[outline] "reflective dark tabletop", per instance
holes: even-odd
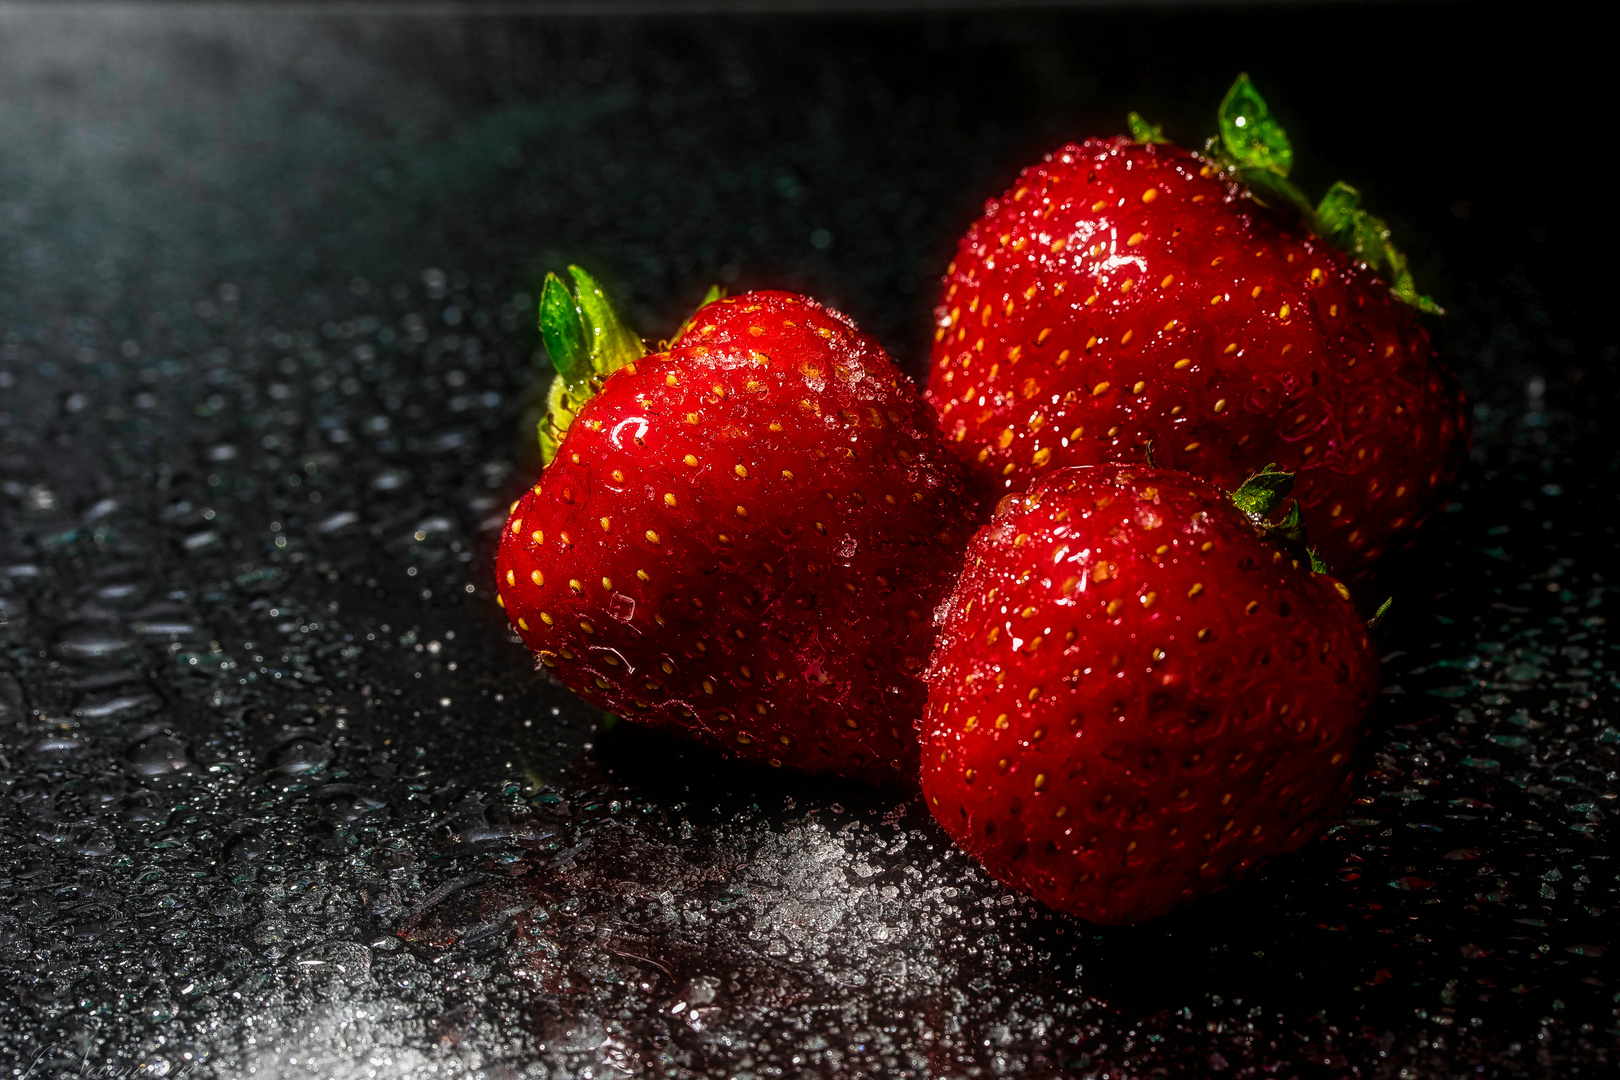
[[[0,8],[0,1066],[6,1076],[523,1077],[1612,1076],[1619,1025],[1612,963],[1619,725],[1610,612],[1615,534],[1613,219],[1587,146],[1607,130],[1584,45],[1486,7],[1396,5],[587,20],[205,8]],[[1294,136],[1309,188],[1348,178],[1391,220],[1425,287],[1450,309],[1434,332],[1473,398],[1477,445],[1463,491],[1387,580],[1396,612],[1381,634],[1386,676],[1356,803],[1328,837],[1236,888],[1138,929],[1104,931],[1056,916],[991,882],[906,795],[748,771],[602,716],[537,673],[492,601],[491,552],[508,504],[539,468],[532,423],[547,369],[533,324],[538,281],[570,260],[594,271],[648,338],[667,336],[711,284],[803,289],[847,311],[920,375],[937,283],[959,232],[1020,167],[1067,138],[1116,132],[1134,107],[1196,145],[1237,70],[1253,74]]]

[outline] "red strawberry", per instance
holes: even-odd
[[[703,306],[668,352],[642,358],[625,341],[593,282],[576,272],[582,288],[577,308],[552,278],[549,339],[563,388],[553,393],[553,418],[569,424],[555,459],[513,509],[497,559],[498,586],[508,617],[551,674],[588,699],[642,723],[693,737],[732,756],[882,782],[915,775],[915,724],[926,694],[920,675],[934,639],[930,613],[948,587],[973,524],[961,474],[944,451],[932,411],[880,347],[842,315],[803,297],[781,292],[754,292]],[[618,339],[619,367],[601,357],[581,369],[579,347]],[[554,324],[575,318],[572,348]]]
[[[928,671],[929,704],[922,724],[922,787],[932,812],[951,836],[1000,880],[1058,909],[1104,924],[1132,923],[1161,915],[1186,898],[1219,887],[1259,860],[1295,849],[1320,830],[1349,785],[1358,729],[1376,687],[1377,661],[1366,630],[1340,584],[1285,553],[1257,522],[1275,501],[1277,473],[1261,474],[1230,499],[1208,482],[1165,470],[1102,465],[1063,469],[1041,478],[1026,495],[1008,497],[967,548],[967,568],[941,611],[941,634]],[[1256,514],[1251,517],[1233,504],[1240,495]]]
[[[1064,465],[1142,461],[1150,445],[1153,462],[1231,486],[1268,461],[1298,473],[1297,493],[1329,565],[1346,578],[1358,577],[1389,548],[1406,545],[1413,530],[1442,503],[1467,446],[1463,395],[1439,362],[1412,305],[1438,310],[1417,293],[1382,224],[1358,208],[1354,190],[1340,184],[1314,210],[1285,178],[1292,151],[1245,77],[1223,103],[1224,164],[1166,144],[1118,138],[1066,145],[1026,171],[966,234],[949,269],[937,322],[928,395],[940,411],[950,447],[994,494],[1024,491],[1035,476]],[[1311,234],[1331,235],[1354,254]]]

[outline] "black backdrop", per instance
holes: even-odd
[[[1607,603],[1615,454],[1602,428],[1615,393],[1607,93],[1593,30],[1556,8],[1389,4],[653,18],[457,17],[402,7],[324,16],[277,7],[7,8],[0,12],[0,926],[0,1059],[25,1074],[522,1075],[1588,1075],[1609,1072],[1619,1026],[1610,964],[1617,727]],[[598,272],[647,336],[667,334],[710,283],[801,288],[848,311],[920,375],[934,289],[957,233],[1018,168],[1066,138],[1117,131],[1132,107],[1196,144],[1237,71],[1250,71],[1293,136],[1307,188],[1350,179],[1390,221],[1424,288],[1451,310],[1434,329],[1474,400],[1478,443],[1465,490],[1393,576],[1385,681],[1359,801],[1336,834],[1244,886],[1146,928],[1100,933],[1008,896],[949,848],[918,806],[880,793],[741,771],[600,717],[535,675],[489,599],[491,530],[537,466],[529,419],[545,370],[531,322],[538,277],[570,260]]]

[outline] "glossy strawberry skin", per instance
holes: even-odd
[[[1321,830],[1348,789],[1359,728],[1376,688],[1377,659],[1360,618],[1334,581],[1282,555],[1216,487],[1183,474],[1143,468],[1101,466],[1067,468],[1041,478],[1027,495],[1008,497],[968,547],[965,570],[940,613],[940,637],[927,674],[930,698],[923,722],[921,784],[931,810],[952,838],[999,879],[1058,909],[1101,924],[1133,923],[1160,916],[1187,898],[1218,888],[1261,860],[1295,849]]]
[[[554,462],[511,512],[497,559],[497,584],[509,619],[551,674],[579,694],[632,720],[695,738],[734,757],[879,782],[909,781],[915,772],[915,723],[926,695],[920,676],[933,641],[932,611],[949,585],[973,525],[961,471],[943,450],[933,412],[878,345],[839,314],[791,293],[760,292],[729,298],[701,309],[675,347],[613,373],[576,418]]]
[[[1024,490],[1035,476],[1065,465],[1145,462],[1149,442],[1155,465],[1193,472],[1229,488],[1270,462],[1294,473],[1314,542],[1335,572],[1348,580],[1360,577],[1441,505],[1467,450],[1465,401],[1411,308],[1393,298],[1384,283],[1341,252],[1248,198],[1213,166],[1179,148],[1118,139],[1067,145],[1024,173],[967,233],[949,270],[936,328],[928,396],[940,411],[949,444],[992,498]]]

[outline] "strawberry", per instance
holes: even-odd
[[[943,448],[933,412],[881,348],[840,313],[786,292],[755,292],[703,305],[667,351],[646,357],[588,277],[576,269],[577,300],[553,277],[542,296],[542,330],[559,372],[541,439],[554,459],[512,510],[496,561],[500,601],[520,635],[552,676],[588,699],[635,721],[692,737],[733,757],[875,781],[907,780],[915,774],[915,723],[926,695],[920,674],[933,643],[931,613],[950,583],[973,525],[963,477]]]
[[[937,315],[928,395],[941,414],[950,447],[993,495],[1024,491],[1035,476],[1066,465],[1143,461],[1194,473],[1229,487],[1268,461],[1298,473],[1297,490],[1327,562],[1348,579],[1359,578],[1441,506],[1467,448],[1464,397],[1437,357],[1415,309],[1438,311],[1416,288],[1384,225],[1361,209],[1355,191],[1340,183],[1314,208],[1286,178],[1293,151],[1245,76],[1223,102],[1217,157],[1198,156],[1163,142],[1133,114],[1138,141],[1123,137],[1067,144],[1024,172],[967,232],[948,271]]]
[[[1321,830],[1348,787],[1359,727],[1376,687],[1377,657],[1344,587],[1277,540],[1298,538],[1297,513],[1275,529],[1263,524],[1288,483],[1288,473],[1262,472],[1228,498],[1210,482],[1167,470],[1121,466],[1069,467],[1044,476],[1024,495],[1008,496],[968,547],[965,570],[940,612],[941,633],[927,673],[930,696],[923,721],[921,785],[932,813],[954,840],[1000,880],[1066,912],[1103,924],[1133,923],[1159,916],[1187,898],[1220,887],[1261,860],[1295,849]]]

